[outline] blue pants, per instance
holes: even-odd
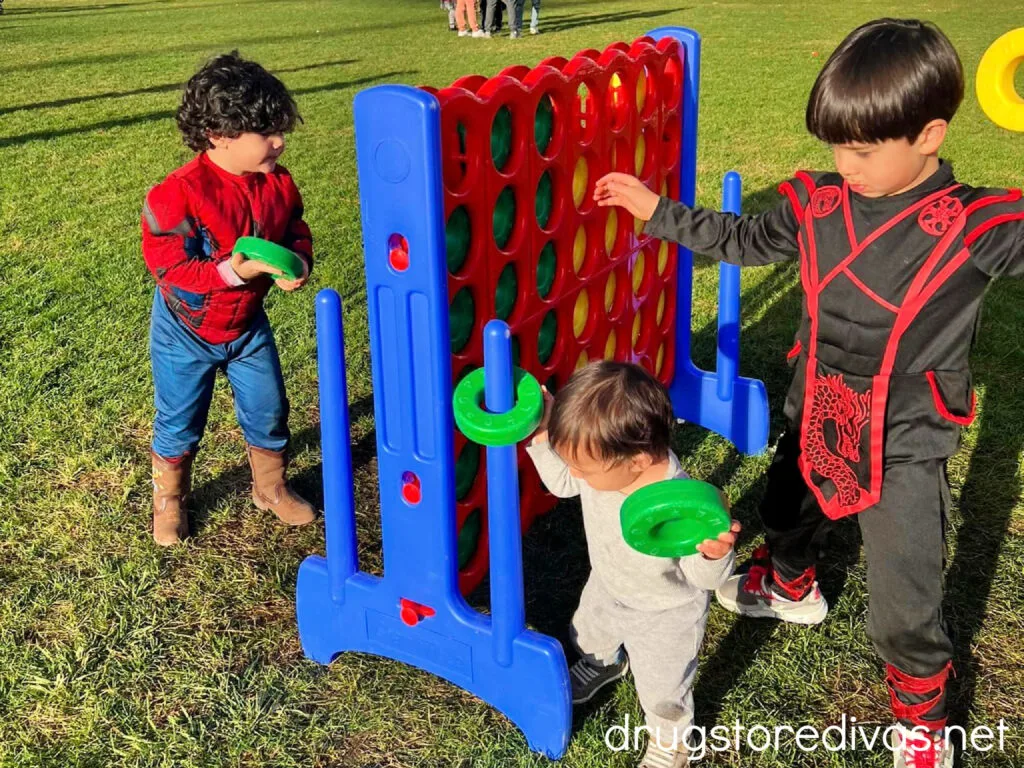
[[[154,422],[153,451],[164,458],[176,458],[196,449],[204,432],[217,370],[224,370],[233,391],[236,416],[248,443],[256,447],[276,451],[284,450],[289,440],[287,421],[289,410],[278,354],[268,319],[262,310],[247,330],[236,340],[221,344],[208,343],[184,326],[171,312],[159,290],[154,297],[150,334],[150,349],[155,395],[156,416]]]

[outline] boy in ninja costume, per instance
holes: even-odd
[[[856,28],[833,53],[812,87],[806,114],[808,131],[832,146],[837,172],[800,173],[779,187],[786,200],[765,214],[738,216],[686,206],[655,194],[634,177],[613,172],[596,182],[595,197],[601,206],[620,205],[646,223],[645,234],[675,242],[719,260],[748,267],[799,258],[804,301],[803,317],[788,359],[795,372],[785,405],[788,428],[777,447],[760,513],[767,537],[748,573],[735,576],[717,591],[719,603],[737,613],[807,624],[822,622],[828,609],[816,583],[815,556],[832,521],[857,513],[865,549],[869,598],[868,636],[886,664],[892,709],[896,720],[895,767],[953,766],[954,750],[946,734],[946,688],[953,648],[942,618],[945,517],[950,501],[945,462],[958,448],[961,428],[973,422],[975,405],[968,362],[984,293],[992,278],[1024,274],[1024,208],[1019,190],[975,188],[955,180],[952,167],[937,155],[965,91],[961,62],[949,41],[935,26],[917,21],[881,19]]]

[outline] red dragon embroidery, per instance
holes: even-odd
[[[861,394],[847,386],[840,375],[818,376],[815,383],[809,421],[807,425],[805,455],[812,469],[820,475],[832,481],[836,488],[840,503],[844,506],[855,505],[860,497],[861,489],[856,474],[848,462],[860,463],[861,434],[869,418],[871,407],[871,390]],[[836,448],[838,455],[829,448],[825,441],[824,428],[825,422],[830,420],[835,423],[838,436]]]

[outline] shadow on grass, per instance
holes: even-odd
[[[103,121],[87,125],[33,132],[15,136],[0,138],[0,148],[20,145],[34,141],[43,141],[68,136],[96,132],[171,119],[176,113],[172,110],[160,110],[133,116]],[[416,74],[416,70],[399,70],[353,80],[295,89],[290,92],[295,96],[343,90],[365,85],[378,84],[383,80],[404,75]]]
[[[28,111],[38,109],[56,108],[109,99],[121,98],[139,95],[179,91],[184,88],[185,83],[167,83],[125,91],[113,91],[40,102],[0,107],[0,115],[21,111]],[[273,70],[274,74],[278,75],[357,63],[357,59],[343,59],[318,63],[305,66]]]

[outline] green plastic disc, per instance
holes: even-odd
[[[470,222],[468,214],[464,208],[460,206],[452,211],[446,225],[446,249],[448,270],[452,274],[456,274],[462,267],[467,257],[470,241]]]
[[[300,278],[304,271],[304,264],[301,258],[293,251],[270,241],[259,238],[249,236],[238,238],[233,249],[233,253],[243,255],[246,259],[256,260],[281,270],[283,275],[271,275],[275,280],[282,279],[294,280]]]
[[[495,242],[499,248],[505,248],[511,236],[515,219],[516,211],[515,195],[511,187],[506,187],[500,194],[496,202],[492,217]]]
[[[540,101],[535,116],[534,124],[535,142],[538,150],[542,155],[546,152],[551,140],[553,132],[554,113],[552,99],[546,95]]]
[[[503,106],[496,112],[491,129],[491,154],[495,169],[502,171],[511,153],[512,128],[512,116],[509,108]]]
[[[630,547],[644,554],[661,557],[681,557],[696,554],[698,544],[708,539],[715,539],[730,528],[731,520],[719,490],[711,484],[691,479],[672,479],[645,486],[627,497],[620,510],[620,520],[624,539]]]
[[[546,298],[550,292],[554,282],[557,262],[555,250],[553,242],[548,242],[541,251],[538,260],[536,277],[538,294],[542,299]]]
[[[521,356],[520,343],[518,337],[513,336],[511,342],[512,357],[513,365],[519,365],[521,360]]]
[[[546,228],[551,215],[553,200],[552,181],[550,172],[546,171],[541,177],[538,183],[535,198],[535,212],[538,224],[542,228]]]
[[[475,481],[479,467],[480,459],[480,449],[478,445],[468,441],[460,452],[455,464],[456,500],[462,500],[470,491]]]
[[[516,398],[512,409],[502,414],[491,413],[484,409],[484,368],[479,368],[471,373],[457,386],[453,395],[453,408],[456,424],[465,436],[472,441],[487,446],[514,445],[532,434],[538,425],[543,414],[543,398],[540,386],[536,379],[521,368],[514,367]]]
[[[546,364],[550,358],[554,349],[557,335],[557,319],[555,311],[551,310],[547,314],[542,321],[538,336],[537,347],[538,359],[541,364]]]
[[[517,296],[518,287],[514,263],[509,263],[504,267],[499,276],[495,294],[495,316],[503,321],[508,319],[514,308]]]
[[[460,571],[467,567],[477,550],[481,529],[481,517],[479,509],[474,509],[467,517],[459,531],[457,540],[458,554],[458,567]]]
[[[470,339],[474,323],[474,303],[472,295],[468,288],[463,288],[456,293],[451,302],[449,315],[451,348],[453,353],[459,353]]]

